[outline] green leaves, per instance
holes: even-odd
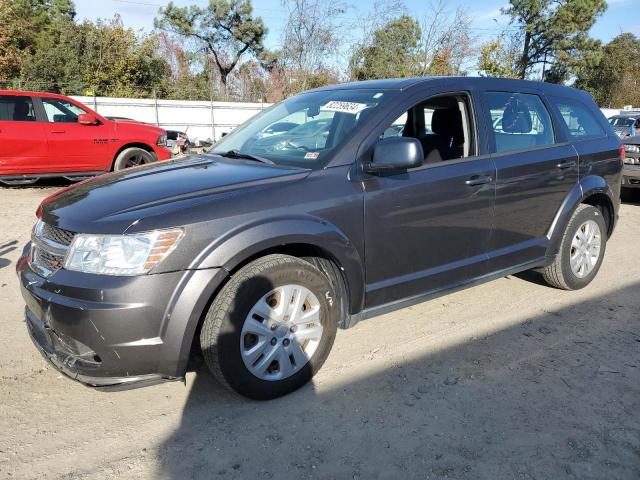
[[[587,34],[597,19],[607,8],[606,0],[510,0],[510,5],[502,11],[511,17],[511,25],[519,30],[516,35],[522,38],[521,54],[518,62],[518,76],[524,79],[536,67],[543,63],[551,63],[553,66],[547,79],[558,81],[565,81],[592,60],[597,45]]]
[[[418,46],[421,36],[421,29],[419,23],[413,18],[407,15],[403,15],[390,21],[384,26],[373,33],[373,38],[370,44],[362,47],[354,53],[351,62],[352,77],[358,80],[415,76],[418,72]]]
[[[630,33],[623,33],[611,40],[608,44],[601,48],[593,60],[593,66],[582,70],[577,74],[576,86],[587,90],[591,92],[596,102],[602,106],[620,108],[626,105],[640,105],[640,39]]]
[[[267,30],[261,18],[253,18],[252,14],[253,8],[250,0],[209,0],[209,4],[205,7],[194,6],[186,7],[178,7],[172,2],[165,8],[161,8],[159,12],[160,17],[155,19],[155,26],[171,34],[179,36],[192,42],[200,49],[212,56],[219,71],[222,83],[226,86],[228,76],[236,67],[241,58],[245,53],[259,55],[263,48],[263,41]]]

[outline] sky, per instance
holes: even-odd
[[[98,18],[112,18],[117,12],[122,17],[124,24],[138,30],[142,29],[149,32],[153,29],[153,20],[159,8],[169,3],[169,0],[75,0],[76,8],[79,20],[87,19],[94,20]],[[631,32],[640,36],[640,0],[608,0],[609,8],[597,21],[591,31],[592,36],[606,42],[622,32]],[[457,6],[465,8],[472,19],[472,33],[482,41],[497,35],[508,23],[508,19],[500,14],[500,8],[507,5],[507,0],[450,0],[446,2],[448,9],[454,10]],[[276,49],[281,43],[283,25],[286,20],[280,0],[253,0],[254,15],[262,17],[269,30],[265,43],[266,48]],[[356,21],[360,16],[365,15],[373,2],[369,0],[345,0],[350,7],[344,15],[347,19]],[[429,1],[421,0],[404,0],[409,13],[419,19],[425,16],[428,12]],[[173,0],[177,5],[182,6],[197,4],[203,6],[207,4],[209,0]]]

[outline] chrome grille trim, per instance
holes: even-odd
[[[75,235],[74,233],[46,224],[39,219],[32,236],[32,243],[31,260],[30,265],[34,271],[42,276],[46,277],[50,276],[62,267],[66,254]]]

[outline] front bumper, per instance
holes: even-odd
[[[624,164],[623,168],[622,177],[622,186],[629,188],[640,188],[640,165],[634,165]]]
[[[622,187],[640,187],[640,152],[633,152],[625,151],[625,161],[623,166],[622,179]]]
[[[61,269],[48,278],[39,277],[27,264],[28,246],[16,267],[25,303],[25,315],[28,331],[35,345],[45,358],[61,373],[88,386],[112,390],[128,389],[178,379],[184,375],[179,366],[181,360],[167,337],[170,309],[176,288],[187,272],[177,272],[131,277],[121,277],[85,274]]]
[[[158,161],[163,161],[172,158],[173,154],[172,150],[168,148],[168,147],[155,145],[153,148],[154,150],[155,155]]]

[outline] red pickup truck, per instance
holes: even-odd
[[[151,125],[133,122],[122,122],[108,120],[80,103],[62,95],[32,92],[0,90],[0,182],[7,184],[30,184],[42,177],[63,177],[74,180],[110,171],[171,158],[171,152],[166,148],[166,131]]]

